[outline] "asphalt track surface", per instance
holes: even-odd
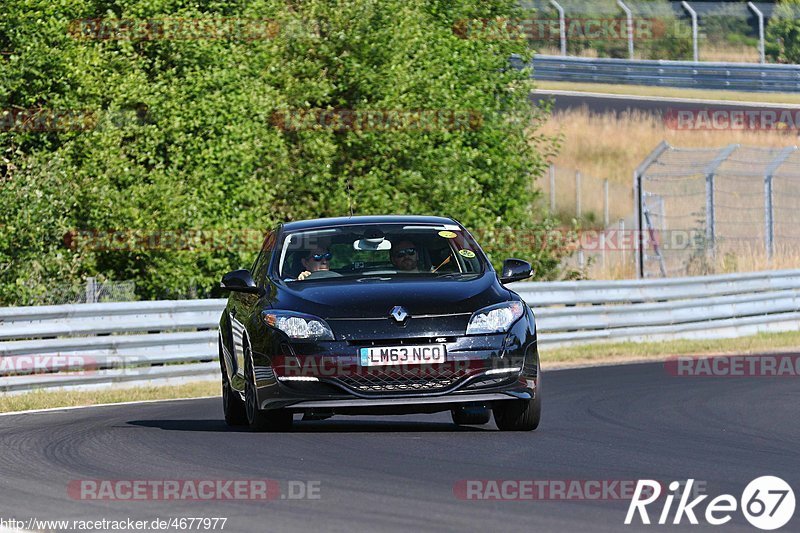
[[[626,112],[637,111],[662,116],[672,110],[679,110],[688,109],[697,110],[701,109],[735,111],[743,110],[750,111],[764,111],[789,109],[794,114],[800,107],[796,105],[768,104],[756,104],[745,102],[725,102],[682,99],[659,97],[641,97],[626,95],[596,94],[583,94],[577,93],[563,94],[559,91],[538,90],[530,96],[533,102],[553,99],[553,112],[563,111],[585,107],[593,114],[602,114],[611,113],[619,115]]]
[[[446,414],[393,417],[336,417],[323,421],[296,422],[293,432],[274,434],[231,430],[224,425],[218,398],[104,407],[0,417],[0,518],[102,519],[190,517],[227,517],[226,531],[637,531],[756,531],[738,510],[725,526],[652,526],[624,526],[628,501],[482,501],[458,499],[453,485],[466,479],[565,480],[703,480],[711,497],[727,492],[738,499],[749,481],[763,475],[779,475],[797,491],[800,486],[800,380],[796,378],[691,378],[670,376],[659,362],[545,372],[542,426],[533,433],[498,432],[493,424],[459,429]],[[319,500],[178,502],[140,501],[84,501],[67,496],[68,481],[79,479],[256,479],[278,479],[284,494],[289,480],[319,481]],[[800,531],[799,509],[782,531]],[[660,506],[650,512],[655,521],[662,510]]]

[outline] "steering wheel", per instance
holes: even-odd
[[[306,280],[311,279],[319,279],[335,277],[343,277],[340,273],[328,270],[320,270],[309,273],[311,274],[305,278]]]

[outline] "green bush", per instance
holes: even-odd
[[[781,0],[776,6],[770,19],[766,31],[766,40],[767,44],[765,52],[772,61],[783,63],[800,63],[800,0]]]
[[[78,285],[89,275],[105,280],[135,280],[139,298],[155,298],[196,289],[199,295],[213,294],[222,272],[251,264],[260,242],[252,236],[281,221],[348,214],[350,188],[355,214],[398,213],[451,215],[487,237],[483,243],[498,265],[507,254],[531,259],[540,277],[557,277],[560,252],[494,238],[493,234],[530,232],[550,226],[543,214],[531,208],[539,192],[530,184],[544,170],[544,159],[529,141],[542,114],[528,103],[528,72],[507,68],[510,55],[530,56],[524,40],[463,39],[452,30],[458,20],[516,16],[515,2],[363,0],[256,1],[186,0],[84,0],[56,3],[45,0],[6,0],[0,26],[0,110],[78,110],[98,126],[74,131],[28,131],[18,123],[0,135],[0,303],[33,304],[54,285]],[[212,20],[222,17],[270,20],[279,31],[268,39],[90,39],[75,30],[77,19],[159,19],[176,18]],[[419,131],[335,131],[323,128],[295,131],[275,127],[274,114],[301,109],[470,111],[477,127]],[[203,230],[251,237],[228,245],[176,251],[141,244],[134,235]],[[120,230],[135,234],[125,243],[100,250],[85,239],[87,232]]]

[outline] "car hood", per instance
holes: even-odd
[[[403,306],[410,316],[469,314],[483,307],[509,300],[512,294],[500,285],[494,272],[489,271],[477,277],[459,278],[396,278],[391,280],[361,279],[332,280],[280,283],[272,304],[272,308],[292,310],[315,315],[325,319],[334,318],[386,318],[395,306]]]

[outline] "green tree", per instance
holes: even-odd
[[[519,236],[550,228],[545,216],[532,208],[539,192],[531,184],[544,171],[544,159],[529,141],[542,114],[530,105],[528,72],[508,67],[512,53],[528,59],[531,52],[523,39],[464,39],[452,30],[459,20],[516,16],[515,2],[330,0],[282,1],[84,0],[62,4],[41,0],[9,0],[0,28],[0,109],[79,109],[97,122],[97,127],[49,132],[27,131],[17,125],[0,135],[0,300],[9,304],[37,302],[55,284],[78,284],[89,275],[111,280],[136,280],[139,297],[154,298],[198,288],[200,294],[211,294],[222,272],[250,263],[260,242],[252,236],[280,221],[333,215],[374,213],[425,213],[451,215],[484,236],[483,243],[497,263],[510,254],[531,259],[541,277],[557,277],[560,251],[524,239],[508,240],[509,233]],[[278,31],[255,38],[97,39],[74,31],[85,18],[110,22],[175,19],[217,22],[223,17],[270,21]],[[433,110],[473,117],[466,127],[370,129],[284,128],[273,119],[303,110],[344,110],[355,112]],[[160,249],[135,240],[113,242],[110,250],[71,236],[86,235],[80,230],[105,231],[121,230],[136,234],[206,230],[250,237],[226,245],[183,250]]]
[[[776,6],[770,19],[766,31],[766,53],[773,61],[783,63],[800,63],[800,0],[781,0]]]

